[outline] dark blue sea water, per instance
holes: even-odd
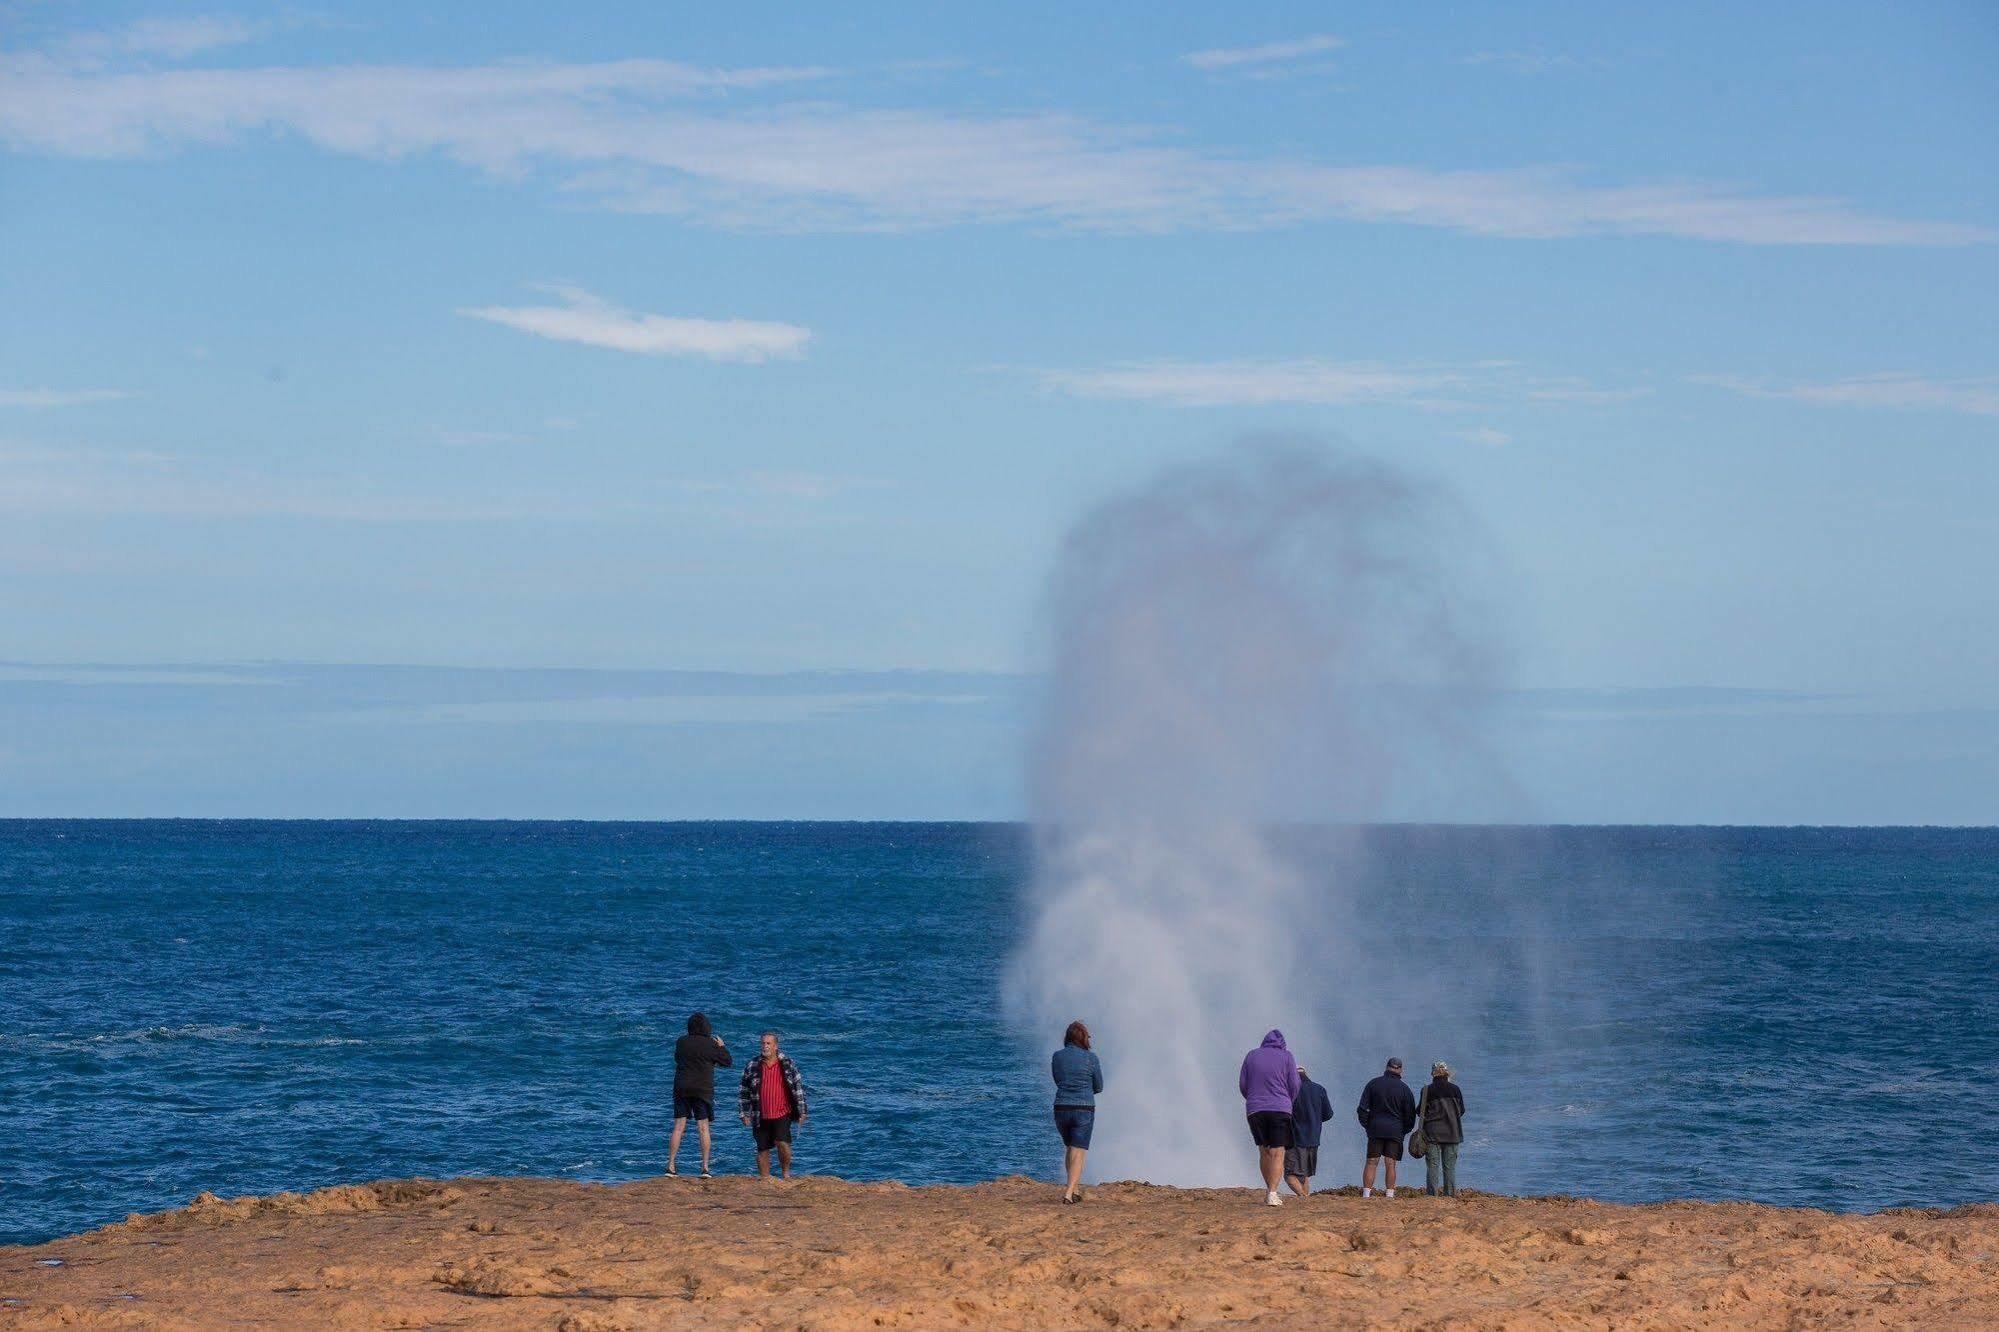
[[[0,1241],[34,1241],[215,1192],[261,1192],[388,1176],[523,1173],[621,1179],[656,1172],[662,1157],[672,1041],[697,1006],[743,1051],[764,1025],[781,1028],[814,1097],[800,1167],[852,1176],[964,1181],[1057,1164],[1046,1108],[1046,1040],[1023,1042],[1001,1017],[1000,977],[1019,928],[1027,836],[1009,826],[924,825],[0,821]],[[1449,1047],[1470,1107],[1461,1176],[1466,1186],[1614,1198],[1739,1197],[1849,1209],[1999,1199],[1999,830],[1383,829],[1370,832],[1354,930],[1371,960],[1332,977],[1309,1002],[1395,1009],[1403,990],[1444,987],[1447,1015],[1411,1037],[1410,1064]],[[1315,1052],[1342,1105],[1378,1066],[1379,1050]],[[1359,1130],[1335,1121],[1321,1182],[1341,1183],[1358,1168]],[[718,1124],[720,1169],[749,1168],[747,1132],[728,1118]]]

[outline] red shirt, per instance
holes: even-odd
[[[760,1086],[760,1117],[765,1120],[775,1120],[789,1118],[791,1108],[780,1065],[776,1058],[763,1061]]]

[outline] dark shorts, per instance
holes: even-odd
[[[678,1119],[693,1119],[699,1121],[710,1121],[713,1117],[713,1100],[692,1096],[686,1096],[676,1093],[673,1097],[673,1118]]]
[[[1247,1117],[1251,1135],[1258,1148],[1290,1148],[1293,1142],[1293,1121],[1289,1113],[1277,1111],[1250,1112]]]
[[[1083,1149],[1090,1148],[1094,1121],[1094,1109],[1087,1107],[1055,1106],[1054,1111],[1054,1121],[1065,1147]]]
[[[1401,1138],[1381,1138],[1369,1137],[1365,1156],[1370,1160],[1382,1157],[1398,1161],[1403,1158],[1403,1146]]]
[[[1310,1179],[1316,1174],[1318,1153],[1318,1148],[1303,1148],[1294,1146],[1286,1150],[1284,1159],[1283,1170],[1285,1175]]]
[[[761,1153],[768,1153],[778,1143],[788,1144],[792,1142],[792,1129],[793,1121],[788,1117],[771,1120],[760,1120],[754,1125],[753,1130],[757,1151]]]

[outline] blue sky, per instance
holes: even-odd
[[[1999,300],[1999,16],[1988,5],[679,7],[605,4],[174,8],[49,2],[0,9],[0,658],[0,813],[472,813],[1002,816],[1014,808],[1013,755],[1039,585],[1062,530],[1095,499],[1250,431],[1312,434],[1445,481],[1488,524],[1505,588],[1518,704],[1502,727],[1536,818],[1999,822]],[[727,703],[768,672],[852,672],[838,707]],[[691,715],[660,671],[743,676]],[[376,666],[437,667],[418,701],[378,698]],[[365,769],[384,743],[434,755],[422,777]],[[556,667],[628,692],[591,711]]]

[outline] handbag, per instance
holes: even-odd
[[[1427,1100],[1427,1086],[1419,1098],[1419,1121],[1417,1126],[1409,1136],[1407,1149],[1410,1156],[1416,1158],[1424,1158],[1429,1144],[1423,1128],[1423,1115]]]

